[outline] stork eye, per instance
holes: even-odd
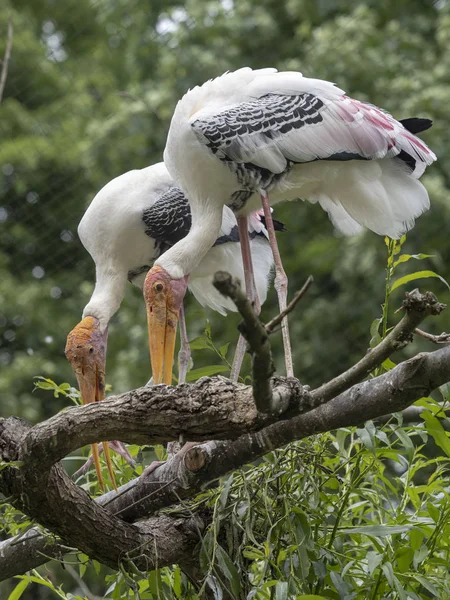
[[[164,287],[165,286],[161,283],[156,283],[155,286],[154,285],[156,291],[159,292],[163,291]]]
[[[91,346],[89,349],[89,353],[92,354],[94,352],[94,348]]]

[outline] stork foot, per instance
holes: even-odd
[[[182,448],[175,453],[173,451],[173,446],[179,443],[177,442],[172,442],[168,444],[169,459],[174,459],[178,464],[184,457],[189,450],[198,444],[198,442],[186,442]],[[141,476],[141,477],[145,477],[149,475],[162,465],[168,461],[152,461],[152,463],[146,467]]]

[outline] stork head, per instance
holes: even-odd
[[[172,373],[174,358],[177,325],[180,311],[187,286],[187,276],[181,279],[172,279],[167,271],[159,266],[154,266],[148,273],[145,280],[143,290],[147,314],[150,355],[153,380],[155,384],[163,384],[172,385]]]
[[[65,352],[66,356],[76,376],[84,404],[104,399],[105,395],[105,368],[106,358],[107,328],[102,332],[100,328],[100,321],[96,318],[91,316],[87,316],[68,334]]]

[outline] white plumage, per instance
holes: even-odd
[[[318,203],[327,211],[334,225],[345,234],[353,234],[363,225],[379,234],[397,238],[414,225],[414,220],[429,207],[428,193],[418,179],[436,157],[426,145],[389,114],[373,106],[347,97],[344,91],[329,82],[307,78],[296,72],[278,72],[274,69],[253,70],[244,68],[220,77],[190,91],[180,100],[173,115],[164,156],[168,170],[190,199],[194,225],[182,246],[176,245],[155,262],[177,280],[194,269],[217,233],[222,207],[229,204],[236,214],[249,214],[260,206],[260,191],[269,192],[271,203],[299,198]]]
[[[94,293],[83,311],[83,317],[91,316],[99,319],[101,331],[105,329],[110,319],[119,307],[125,293],[127,281],[132,278],[132,282],[142,288],[146,274],[161,251],[161,247],[146,231],[146,225],[143,219],[144,212],[152,207],[159,206],[156,215],[160,220],[162,229],[173,224],[175,217],[185,226],[186,214],[172,214],[165,210],[171,208],[164,202],[157,203],[169,191],[173,190],[174,184],[163,162],[143,169],[130,171],[112,180],[99,191],[86,211],[79,225],[78,231],[81,241],[92,257],[96,266],[96,281]],[[190,275],[189,288],[202,306],[209,306],[224,315],[227,310],[236,311],[234,304],[218,292],[212,284],[213,274],[221,268],[244,281],[240,244],[236,241],[228,241],[210,249]],[[266,296],[273,259],[264,226],[256,213],[250,220],[249,233],[254,236],[251,242],[253,259],[255,264],[257,288],[263,302]],[[236,220],[231,210],[224,206],[222,221],[217,237],[226,236],[236,232]],[[186,201],[184,208],[189,209]]]

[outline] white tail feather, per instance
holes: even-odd
[[[415,219],[429,208],[429,198],[425,187],[397,160],[384,159],[373,161],[352,161],[340,164],[338,170],[330,164],[320,164],[320,185],[306,198],[312,201],[318,201],[329,214],[334,225],[345,235],[357,232],[356,224],[360,224],[381,235],[385,235],[397,239],[414,226]]]

